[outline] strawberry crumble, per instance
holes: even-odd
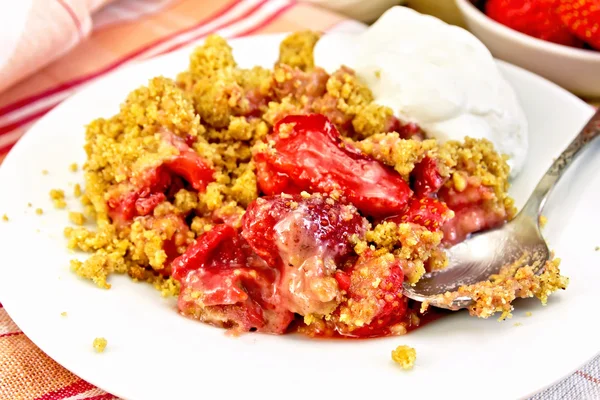
[[[91,253],[85,261],[72,260],[71,267],[76,274],[107,290],[113,273],[152,283],[165,296],[178,296],[177,310],[183,315],[239,333],[251,331],[279,334],[295,329],[309,336],[369,337],[404,334],[428,319],[425,310],[402,294],[403,283],[416,283],[425,273],[447,267],[445,249],[479,231],[499,227],[516,214],[512,199],[507,195],[509,171],[506,156],[498,154],[488,140],[467,138],[440,144],[415,125],[396,119],[391,109],[374,103],[371,90],[346,66],[330,74],[314,64],[313,49],[320,36],[312,31],[292,34],[281,43],[279,60],[272,69],[238,67],[227,42],[214,34],[191,54],[189,68],[173,79],[158,76],[128,95],[118,114],[90,122],[86,134],[85,188],[74,188],[84,207],[84,213],[69,214],[75,226],[64,229],[69,248]],[[506,306],[473,313],[484,318],[497,311],[509,314],[513,298],[537,296],[545,300],[549,293],[561,287],[557,261],[529,287],[500,277],[477,289],[480,301],[498,297],[498,291],[510,284],[514,294]],[[393,357],[406,369],[415,361],[414,349],[398,349]],[[64,192],[53,191],[50,196],[62,207]],[[94,231],[82,226],[87,219],[97,222]]]

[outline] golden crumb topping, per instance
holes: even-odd
[[[405,345],[401,345],[394,349],[391,354],[392,360],[405,370],[409,370],[412,369],[416,360],[416,350],[413,348]]]
[[[486,139],[475,139],[466,137],[464,142],[450,141],[440,146],[438,150],[438,164],[443,175],[453,177],[447,181],[446,186],[454,188],[459,193],[465,190],[467,181],[473,185],[482,185],[492,189],[495,195],[493,199],[488,202],[488,207],[499,207],[506,210],[507,219],[511,219],[516,213],[513,200],[508,194],[510,168],[506,162],[507,156],[501,155],[495,151],[492,143]]]
[[[53,203],[56,208],[62,209],[66,208],[67,205],[65,199],[65,194],[63,190],[57,189],[52,189],[50,192],[50,198],[52,199]]]
[[[95,352],[100,353],[104,352],[105,349],[107,345],[107,341],[105,338],[101,337],[98,337],[94,339],[93,343],[93,347],[95,351]]]
[[[356,139],[363,139],[379,133],[387,131],[389,122],[393,117],[393,111],[388,107],[382,106],[375,103],[371,103],[357,110],[357,111],[352,123],[355,133]]]
[[[285,64],[291,67],[303,70],[311,70],[314,66],[313,49],[321,35],[318,33],[311,31],[302,31],[291,34],[281,42],[280,47],[279,63]]]
[[[398,133],[383,133],[375,134],[361,141],[354,143],[360,150],[378,160],[394,168],[404,179],[408,181],[410,172],[414,169],[415,165],[419,162],[431,151],[437,148],[437,142],[434,140],[425,140],[401,139]]]
[[[416,283],[427,270],[443,268],[447,263],[447,258],[445,254],[439,247],[443,236],[442,232],[432,232],[425,228],[411,223],[404,223],[398,224],[388,221],[376,225],[373,229],[366,232],[364,240],[355,239],[355,252],[360,255],[367,249],[374,251],[376,255],[392,254],[395,258],[402,260],[402,266],[406,281]]]
[[[70,221],[77,225],[82,225],[85,223],[86,219],[84,215],[80,212],[69,212],[69,217]]]

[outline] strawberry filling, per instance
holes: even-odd
[[[257,179],[261,191],[268,195],[280,194],[279,190],[292,187],[294,191],[301,190],[312,192],[331,193],[335,191],[343,195],[362,212],[367,215],[381,217],[403,213],[412,195],[412,191],[409,186],[396,172],[370,157],[366,156],[351,145],[343,142],[335,126],[324,116],[317,114],[302,116],[288,116],[282,119],[275,125],[273,134],[268,138],[274,142],[274,150],[258,154],[258,159],[267,165],[258,169]],[[272,183],[275,175],[277,184]]]
[[[354,246],[356,240],[363,240],[371,225],[367,219],[416,224],[432,231],[443,231],[448,245],[465,239],[470,233],[502,224],[507,216],[487,207],[494,194],[492,190],[471,180],[461,193],[445,184],[435,159],[428,156],[416,165],[408,183],[395,171],[343,141],[334,125],[323,115],[286,116],[277,123],[265,146],[253,155],[259,190],[263,196],[250,203],[245,212],[237,211],[230,215],[221,215],[219,209],[208,215],[214,227],[198,237],[181,256],[177,251],[186,243],[188,231],[184,216],[174,215],[183,227],[163,242],[168,261],[161,274],[174,277],[181,285],[178,307],[182,314],[238,333],[256,330],[262,332],[278,334],[286,332],[296,315],[317,319],[310,334],[367,337],[395,334],[398,324],[406,324],[408,313],[407,299],[402,295],[403,272],[410,270],[407,260],[380,254],[369,248],[356,254]],[[163,136],[179,153],[141,176],[120,185],[120,195],[111,197],[108,203],[110,216],[117,224],[127,224],[137,217],[149,224],[160,224],[160,218],[152,216],[155,208],[183,188],[201,193],[213,179],[213,169],[182,139],[163,130]],[[420,135],[418,127],[402,125],[406,138]]]
[[[203,192],[208,184],[213,181],[214,170],[182,139],[169,132],[163,131],[163,137],[178,150],[178,154],[166,160],[160,165],[149,169],[141,176],[123,184],[124,189],[122,194],[112,197],[107,201],[109,217],[118,225],[128,224],[136,217],[150,215],[158,205],[184,187],[182,180],[186,182],[197,192]]]
[[[181,287],[178,306],[182,314],[219,326],[232,329],[236,332],[255,330],[270,333],[284,333],[293,318],[293,314],[282,308],[276,288],[278,277],[278,271],[268,266],[252,249],[241,235],[233,228],[227,225],[217,225],[210,231],[201,236],[183,255],[174,260],[172,264],[174,278],[180,281]]]
[[[333,312],[342,300],[341,290],[334,275],[338,267],[352,262],[354,257],[349,238],[353,235],[363,235],[369,225],[353,206],[334,201],[324,196],[314,196],[307,199],[297,195],[260,198],[248,206],[240,233],[228,225],[219,225],[203,235],[182,255],[173,262],[173,277],[182,283],[178,306],[183,313],[213,324],[233,328],[238,331],[256,330],[273,333],[283,333],[292,320],[293,313],[326,315]]]
[[[444,242],[448,245],[453,245],[461,242],[468,238],[470,234],[498,227],[506,223],[507,215],[505,209],[491,206],[489,202],[494,196],[492,189],[482,185],[472,179],[468,179],[467,187],[461,192],[453,188],[444,187],[439,190],[438,196],[448,207],[454,211],[455,216],[441,227],[444,234]]]

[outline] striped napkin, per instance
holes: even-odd
[[[0,51],[0,162],[13,145],[34,122],[63,100],[91,81],[122,66],[172,51],[200,39],[215,31],[228,38],[264,33],[311,29],[326,31],[361,31],[365,26],[333,13],[293,0],[46,0],[19,0],[11,3],[11,9],[0,11],[0,23],[3,33]],[[47,400],[105,400],[118,398],[75,376],[48,357],[27,338],[14,323],[0,303],[0,400],[40,399]],[[589,364],[558,384],[537,395],[533,399],[569,399],[600,400],[600,356]],[[22,27],[22,32],[5,34],[5,27]]]

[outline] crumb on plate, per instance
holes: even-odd
[[[55,207],[59,209],[65,209],[67,205],[65,199],[65,195],[64,190],[58,189],[52,189],[50,192],[50,197],[52,200]]]
[[[79,167],[77,163],[72,163],[69,167],[70,171],[73,172],[77,172]]]
[[[37,215],[42,215],[43,213],[43,209],[41,208],[37,208],[35,211]]]
[[[9,216],[8,218],[7,214],[3,214],[2,219],[3,221],[8,222],[9,220]]]
[[[540,215],[539,218],[539,224],[540,228],[544,228],[546,225],[548,221],[547,217],[543,216],[545,215]]]
[[[101,337],[98,337],[94,339],[93,344],[94,350],[98,353],[103,353],[107,345],[107,341],[105,338]]]
[[[86,220],[85,215],[80,212],[69,212],[69,220],[75,224],[80,226],[84,224]]]
[[[73,193],[76,198],[78,198],[82,195],[82,191],[81,186],[80,184],[75,184],[74,186]]]
[[[66,317],[67,316],[67,312],[61,312],[61,314],[59,314],[63,317]]]
[[[416,358],[416,351],[414,348],[404,345],[399,345],[396,349],[392,351],[391,355],[393,361],[401,366],[405,370],[409,370],[413,368]]]

